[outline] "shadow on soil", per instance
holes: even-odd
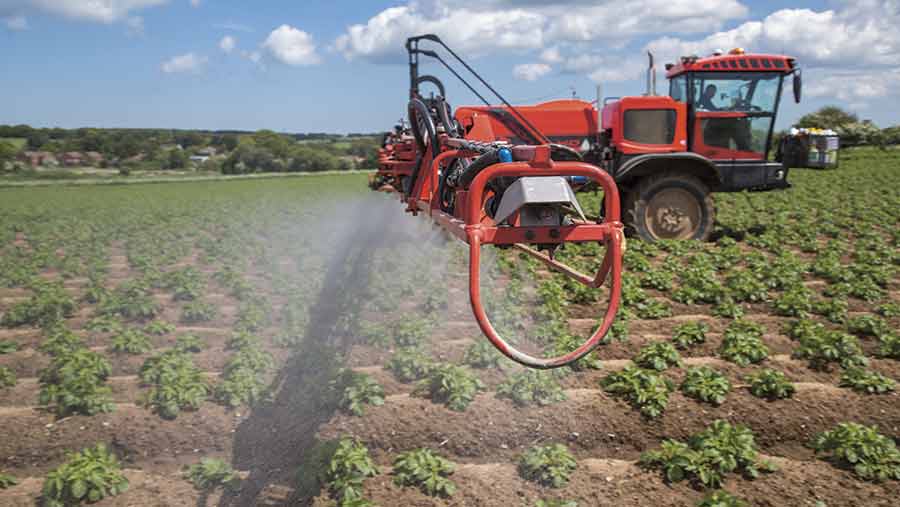
[[[334,224],[339,236],[333,243],[333,251],[321,291],[309,311],[310,320],[301,343],[296,352],[284,365],[273,382],[274,400],[255,406],[250,415],[236,430],[233,445],[233,465],[236,470],[251,471],[240,490],[222,497],[218,507],[236,507],[260,505],[309,505],[313,496],[318,494],[318,481],[312,476],[313,488],[298,487],[298,468],[314,459],[322,447],[315,438],[316,430],[330,419],[338,407],[339,392],[329,387],[351,346],[356,317],[369,288],[370,270],[378,251],[405,234],[400,225],[391,233],[373,225],[380,223],[403,223],[397,204],[382,198],[368,197],[355,204],[347,227]],[[382,212],[386,215],[384,222],[377,219]]]

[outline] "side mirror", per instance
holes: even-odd
[[[800,103],[802,95],[802,73],[800,69],[796,69],[793,75],[793,92],[795,103]]]

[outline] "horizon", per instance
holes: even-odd
[[[607,97],[642,94],[647,50],[652,50],[661,64],[685,54],[708,54],[717,49],[745,48],[748,52],[792,54],[804,71],[804,99],[799,105],[784,99],[775,128],[786,129],[801,116],[826,105],[837,105],[885,128],[899,123],[900,65],[900,5],[890,0],[795,2],[789,7],[774,1],[713,0],[701,6],[680,0],[638,0],[623,8],[610,0],[587,4],[580,0],[541,4],[528,0],[419,0],[357,3],[339,0],[325,4],[279,1],[247,8],[243,2],[194,0],[0,0],[0,47],[6,49],[5,74],[0,90],[13,99],[0,104],[0,123],[45,128],[150,129],[342,134],[387,131],[404,115],[408,84],[402,44],[407,36],[427,32],[438,33],[515,105],[576,96],[593,101],[599,84]],[[428,69],[444,80],[452,105],[475,103],[475,97],[441,68]],[[665,93],[664,73],[659,73],[660,92]]]

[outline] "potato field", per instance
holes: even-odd
[[[393,196],[369,191],[363,174],[236,181],[0,189],[0,506],[249,506],[253,505],[571,507],[606,506],[895,506],[900,498],[900,402],[896,384],[900,377],[900,151],[859,149],[842,153],[842,167],[833,171],[793,170],[791,190],[762,193],[716,194],[717,229],[711,242],[627,242],[622,309],[603,346],[572,368],[547,372],[528,371],[503,358],[481,335],[468,307],[466,249],[423,220],[408,216]],[[484,290],[491,319],[524,350],[549,355],[571,350],[590,332],[605,309],[605,290],[587,290],[508,250],[488,250]],[[602,256],[602,247],[568,245],[559,257],[590,272]],[[601,196],[583,193],[581,204],[596,211]]]

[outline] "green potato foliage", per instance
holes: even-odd
[[[463,359],[463,363],[473,368],[484,369],[497,368],[505,357],[489,342],[483,339],[479,339],[465,350]]]
[[[696,507],[748,507],[747,502],[739,498],[734,496],[727,492],[722,490],[718,490],[706,495],[703,500],[698,503]]]
[[[700,366],[688,369],[684,380],[681,386],[681,390],[686,396],[715,405],[719,405],[724,402],[728,393],[731,389],[731,384],[725,375],[708,366]]]
[[[772,400],[783,399],[792,397],[796,390],[795,386],[787,378],[782,372],[770,369],[763,369],[746,377],[751,394],[757,397]]]
[[[839,385],[842,387],[847,387],[855,391],[865,394],[883,394],[894,391],[896,387],[895,381],[878,372],[870,371],[858,366],[853,366],[846,369],[841,377]]]
[[[139,330],[133,329],[127,329],[112,338],[110,349],[116,353],[125,353],[135,355],[142,354],[152,350],[153,346],[148,336]]]
[[[39,403],[52,409],[59,418],[73,414],[92,415],[113,410],[111,390],[104,382],[111,373],[111,365],[102,355],[84,348],[77,348],[60,354],[54,357],[48,367],[41,371],[39,379],[41,386]]]
[[[436,403],[444,404],[450,409],[456,411],[464,411],[473,400],[478,392],[484,389],[482,382],[467,369],[459,366],[444,364],[446,365],[436,365],[429,373],[427,378],[421,381],[414,391],[415,395],[428,397]]]
[[[667,406],[670,393],[675,389],[672,381],[652,370],[646,370],[632,366],[628,366],[621,371],[612,373],[601,380],[601,385],[605,391],[626,400],[643,415],[649,418],[654,418],[660,416]]]
[[[672,344],[665,342],[656,342],[642,348],[634,358],[635,364],[644,368],[663,371],[673,366],[682,366],[680,355],[676,349]]]
[[[556,375],[552,372],[533,370],[526,370],[514,374],[507,378],[497,389],[497,398],[509,398],[517,405],[521,406],[534,405],[544,406],[566,400],[566,396],[556,379]]]
[[[11,387],[15,386],[17,382],[17,377],[14,371],[8,367],[4,366],[0,366],[0,389]]]
[[[869,427],[855,423],[840,423],[835,428],[818,435],[812,444],[817,454],[824,454],[836,466],[848,469],[861,479],[869,481],[879,482],[887,480],[900,480],[900,452],[892,439],[879,433],[876,426]]]
[[[728,474],[737,472],[749,479],[756,479],[761,472],[770,472],[776,470],[772,464],[759,458],[753,433],[746,427],[739,425],[733,426],[724,420],[716,420],[703,431],[690,438],[688,442],[664,439],[659,450],[648,451],[642,454],[639,462],[643,467],[662,470],[665,480],[675,483],[687,479],[700,488],[720,488]]]
[[[348,438],[340,440],[328,464],[326,471],[326,484],[332,497],[340,507],[360,507],[371,504],[363,498],[362,486],[365,479],[378,474],[378,469],[369,455],[368,450],[363,444]]]
[[[361,373],[352,372],[352,370],[346,370],[342,383],[344,387],[340,402],[340,406],[348,413],[358,416],[362,416],[365,410],[365,405],[380,406],[384,404],[384,391],[382,386],[374,379],[369,375]]]
[[[194,365],[188,353],[178,349],[172,349],[147,359],[140,370],[140,377],[142,384],[149,387],[145,400],[146,405],[162,417],[168,419],[175,419],[182,410],[197,410],[202,402],[208,398],[210,389],[207,379],[201,370]]]
[[[719,353],[722,358],[742,366],[759,363],[768,357],[769,350],[762,340],[763,329],[758,325],[750,322],[737,320],[731,323],[725,331]]]
[[[238,476],[232,468],[230,464],[220,459],[214,458],[203,458],[200,462],[186,467],[183,472],[183,477],[193,484],[196,489],[203,491],[210,491],[220,486],[227,488],[232,488],[236,486],[240,480]]]
[[[449,478],[455,471],[455,464],[448,460],[433,453],[428,449],[419,449],[399,454],[393,463],[394,483],[400,486],[406,486],[417,487],[424,493],[430,496],[451,497],[456,490],[456,486]]]
[[[534,446],[521,455],[518,462],[518,472],[522,478],[547,487],[558,488],[565,486],[569,481],[571,474],[577,469],[577,462],[569,450],[563,444],[552,444],[544,446]]]
[[[706,333],[709,327],[704,323],[700,321],[694,322],[686,322],[681,324],[676,327],[672,341],[676,348],[682,350],[686,350],[700,344],[705,343],[706,339]]]
[[[395,377],[398,381],[406,383],[416,381],[427,377],[434,364],[430,357],[420,350],[415,348],[405,348],[397,351],[386,364],[385,368],[393,373]]]
[[[127,490],[129,483],[127,479],[122,473],[117,458],[102,444],[98,444],[94,447],[85,449],[80,452],[67,454],[67,461],[48,473],[43,485],[42,498],[44,507],[71,507],[87,503],[93,503],[105,498],[115,496]]]

